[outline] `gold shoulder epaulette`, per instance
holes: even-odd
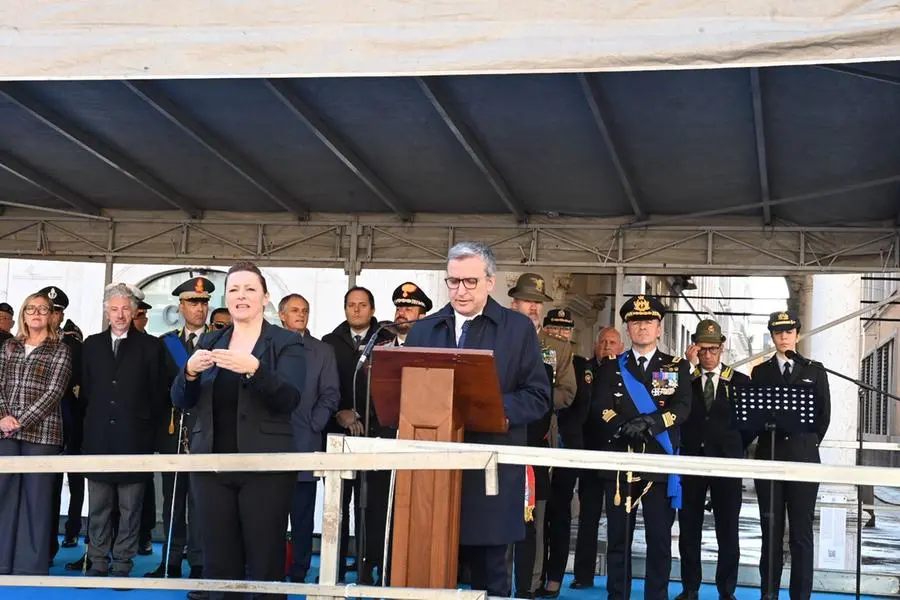
[[[720,379],[726,381],[730,381],[731,378],[734,372],[732,368],[728,366],[724,366],[720,374]]]

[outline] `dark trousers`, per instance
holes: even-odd
[[[188,473],[178,473],[176,482],[175,473],[162,473],[163,493],[163,515],[164,535],[168,538],[171,520],[172,540],[164,548],[168,547],[170,565],[180,565],[185,556],[185,548],[187,548],[187,557],[189,564],[192,568],[198,568],[203,566],[202,551],[202,542],[200,529],[196,516],[194,495],[191,491],[192,483]],[[174,501],[174,521],[172,521],[172,505]]]
[[[525,539],[512,545],[513,558],[513,569],[515,585],[515,598],[527,598],[531,597],[534,570],[536,561],[537,545],[537,530],[535,521],[525,521]],[[483,589],[475,588],[473,583],[473,589]]]
[[[141,511],[145,484],[142,480],[136,483],[112,483],[104,481],[88,480],[89,522],[90,544],[86,552],[92,563],[92,569],[101,572],[111,572],[115,576],[128,576],[132,570],[134,557],[137,553]],[[118,521],[118,531],[114,529]],[[118,508],[118,520],[115,513]]]
[[[550,495],[545,516],[546,526],[545,545],[548,549],[545,565],[546,580],[554,582],[561,582],[564,575],[569,554],[571,531],[571,505],[575,487],[579,474],[578,469],[555,468],[552,475]]]
[[[313,541],[314,519],[317,489],[317,481],[297,481],[293,493],[291,512],[291,528],[293,552],[290,570],[291,581],[297,583],[305,580],[311,565]]]
[[[476,590],[484,590],[491,596],[509,597],[510,591],[510,575],[507,567],[506,556],[509,545],[498,545],[494,546],[460,546],[460,563],[467,567],[471,575],[471,589]]]
[[[191,473],[190,478],[197,505],[203,554],[204,577],[211,579],[267,581],[283,581],[285,574],[285,540],[292,493],[296,480],[296,473]],[[209,592],[210,599],[243,598],[243,593]],[[286,599],[284,594],[261,595],[257,598]]]
[[[0,477],[0,575],[45,575],[49,573],[48,562],[50,555],[50,538],[52,531],[50,519],[55,474],[3,473]],[[59,446],[39,444],[3,438],[0,442],[0,456],[50,456],[58,454]]]
[[[740,555],[739,544],[739,518],[742,501],[742,481],[737,478],[715,478],[684,476],[682,480],[683,502],[678,514],[680,530],[679,547],[681,559],[681,574],[683,589],[687,591],[699,591],[702,580],[701,546],[706,494],[709,489],[712,503],[718,549],[716,575],[716,584],[720,596],[728,597],[734,594],[736,588]]]
[[[813,557],[813,521],[818,489],[818,483],[775,481],[774,486],[774,507],[770,502],[770,486],[773,482],[765,480],[755,480],[755,486],[759,505],[762,535],[762,543],[760,565],[761,587],[762,594],[778,594],[783,567],[783,554],[782,550],[786,515],[790,523],[789,538],[791,561],[790,596],[791,600],[807,600],[811,597],[814,562]],[[769,556],[769,526],[774,517],[773,574],[774,589],[770,589]]]
[[[139,546],[142,546],[152,541],[152,532],[156,525],[156,496],[155,483],[153,474],[150,474],[146,482],[141,514],[139,530]]]
[[[645,600],[667,600],[671,566],[671,529],[674,522],[674,511],[666,494],[667,487],[665,482],[655,482],[639,502],[643,517],[647,549],[646,559]],[[621,476],[621,506],[614,506],[615,482],[607,489],[608,551],[608,567],[607,588],[609,600],[628,600],[631,592],[631,550],[630,543],[633,539],[636,516],[636,507],[632,508],[630,515],[626,515],[625,506],[627,485],[624,472]],[[636,501],[646,485],[646,481],[632,483],[632,498]]]
[[[598,550],[598,537],[600,521],[606,500],[606,489],[611,482],[603,478],[596,471],[584,470],[578,473],[579,503],[580,507],[574,564],[574,579],[580,583],[592,586],[594,580]],[[568,559],[568,547],[564,558]]]
[[[346,560],[349,548],[349,519],[352,503],[357,543],[357,558],[365,558],[364,570],[369,573],[373,568],[383,566],[384,533],[386,524],[388,498],[390,482],[390,471],[369,471],[364,474],[367,478],[366,518],[365,547],[359,545],[361,528],[360,507],[362,502],[360,481],[359,477],[353,481],[352,485],[345,485],[343,489],[339,580],[343,580],[346,572]],[[356,499],[351,503],[351,491]]]

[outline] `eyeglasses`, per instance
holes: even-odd
[[[477,286],[481,278],[464,278],[448,277],[444,279],[445,283],[449,289],[458,289],[461,283],[466,290],[474,290]]]
[[[30,315],[38,314],[43,316],[50,313],[50,307],[43,305],[27,305],[24,310],[25,314]]]
[[[214,322],[210,325],[215,329],[220,330],[225,328],[229,325],[226,323],[216,321],[218,322]]]
[[[702,347],[698,349],[698,354],[716,354],[720,352],[722,348],[720,347]]]

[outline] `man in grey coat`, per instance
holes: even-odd
[[[291,417],[295,446],[297,452],[315,452],[323,449],[323,431],[338,408],[340,397],[339,379],[333,347],[311,336],[307,328],[309,313],[309,303],[299,294],[290,294],[279,302],[279,315],[284,327],[301,335],[306,353],[306,383],[301,395],[301,400]],[[293,553],[290,575],[293,582],[303,582],[310,567],[316,498],[317,482],[311,472],[299,472],[291,509],[291,522]]]

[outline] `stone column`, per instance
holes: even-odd
[[[860,305],[861,279],[859,275],[816,275],[812,278],[812,301],[809,310],[810,317],[801,316],[803,328],[807,331],[858,310]],[[808,353],[801,352],[834,370],[855,378],[859,375],[861,334],[859,318],[855,318],[808,338]],[[821,508],[822,517],[819,522],[817,568],[855,569],[855,510]],[[858,391],[856,386],[840,378],[829,376],[831,396],[831,419],[825,441],[855,442],[857,438],[858,418]],[[856,502],[856,490],[855,486],[821,485],[819,495],[819,501]],[[848,449],[822,448],[820,452],[823,464],[856,465],[856,451]]]

